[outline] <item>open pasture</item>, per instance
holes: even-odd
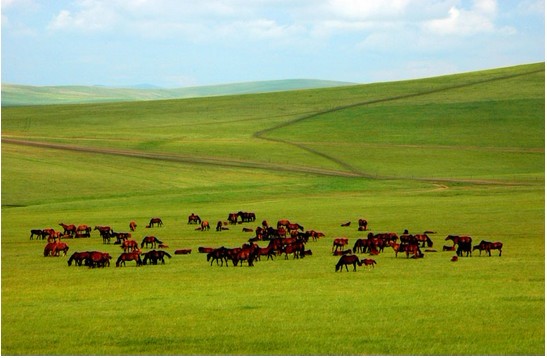
[[[526,66],[415,81],[268,94],[171,101],[9,108],[2,110],[2,354],[11,355],[263,355],[543,355],[545,347],[544,270],[544,63]],[[108,251],[113,258],[110,268],[67,267],[67,257],[43,257],[44,240],[29,240],[30,229],[50,227],[60,230],[59,222],[111,226],[117,231],[128,231],[132,219],[138,224],[133,236],[139,243],[145,235],[155,235],[167,245],[170,255],[177,249],[192,248],[191,255],[175,255],[163,265],[114,267],[122,248],[103,244],[96,230],[90,238],[67,239],[70,251]],[[263,259],[252,267],[213,266],[197,250],[198,246],[238,247],[254,235],[242,227],[256,228],[263,219],[273,225],[283,217],[327,235],[305,246],[314,253],[302,259]],[[338,258],[331,255],[332,239],[346,236],[351,246],[368,232],[357,232],[357,219],[367,218],[371,232],[420,233],[430,229],[436,252],[426,252],[423,259],[396,258],[390,247],[376,257],[376,268],[357,267],[357,272],[334,272]],[[475,245],[481,240],[504,242],[503,255],[462,257],[456,262],[449,261],[455,252],[442,252],[447,234],[472,235]],[[215,223],[240,210],[256,212],[256,222],[228,226],[229,230],[215,232]],[[211,223],[211,231],[200,231],[186,220],[192,211]],[[70,150],[8,142],[11,139],[70,146]],[[151,217],[162,217],[164,227],[144,228]]]

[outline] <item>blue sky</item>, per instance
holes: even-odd
[[[42,85],[94,85],[125,86],[146,83],[166,87],[177,87],[263,80],[299,78],[334,80],[365,83],[424,77],[545,61],[545,5],[543,0],[253,0],[2,0],[2,83]]]

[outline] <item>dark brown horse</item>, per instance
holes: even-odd
[[[72,235],[72,236],[76,234],[76,226],[73,224],[69,224],[59,223],[59,225],[63,227],[64,231],[63,234],[66,235]]]
[[[229,213],[228,217],[227,219],[230,224],[237,224],[238,220],[238,213]]]
[[[40,238],[43,240],[44,239],[46,234],[43,230],[39,229],[32,229],[31,232],[30,236],[30,240],[32,240],[36,235],[37,239]]]
[[[348,265],[353,265],[354,269],[353,271],[356,271],[356,267],[357,265],[362,266],[362,264],[358,257],[355,255],[345,255],[340,258],[338,262],[335,266],[335,272],[339,272],[338,271],[342,272],[342,266],[345,266],[347,272],[349,272],[348,267]]]
[[[141,262],[145,265],[146,265],[148,260],[150,260],[150,264],[157,265],[158,261],[161,261],[162,264],[165,264],[164,256],[165,257],[171,258],[171,255],[164,251],[160,250],[153,250],[146,253],[140,254],[144,256],[143,262]]]
[[[201,223],[201,219],[200,219],[199,215],[197,215],[193,213],[191,213],[188,217],[188,224],[199,224]]]
[[[490,242],[482,240],[479,244],[479,245],[474,246],[473,249],[474,250],[478,249],[479,251],[479,256],[481,256],[482,252],[482,251],[486,251],[488,254],[488,256],[491,256],[491,250],[499,250],[499,256],[503,255],[502,254],[502,250],[503,244],[500,242]]]
[[[163,242],[158,239],[154,236],[147,236],[145,237],[144,237],[141,243],[141,248],[144,248],[146,244],[147,249],[149,245],[153,248],[156,248],[156,244],[162,244]]]
[[[448,235],[445,239],[445,241],[449,240],[453,240],[454,246],[458,246],[456,250],[457,255],[459,256],[463,256],[464,251],[465,252],[467,257],[468,256],[472,256],[472,238],[468,236],[466,236]]]
[[[148,228],[154,227],[155,224],[158,227],[163,226],[163,222],[162,222],[161,218],[155,217],[157,218],[151,218],[149,222]]]
[[[72,254],[68,261],[68,266],[71,266],[73,261],[74,261],[75,265],[80,266],[82,266],[82,263],[90,256],[90,252],[76,252]]]
[[[367,231],[368,221],[365,219],[359,219],[358,222],[358,231]]]

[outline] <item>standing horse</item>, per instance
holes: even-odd
[[[140,251],[132,251],[134,252],[127,253],[123,253],[121,254],[116,262],[116,267],[120,267],[123,262],[124,267],[125,266],[126,266],[125,262],[128,261],[136,261],[136,266],[140,266],[142,265],[142,261],[140,257]]]
[[[347,246],[348,244],[348,239],[346,238],[337,238],[333,240],[333,245],[331,251],[332,252],[339,250],[337,249],[343,250],[346,244]]]
[[[136,222],[135,221],[131,221],[129,224],[130,231],[135,231],[135,230],[137,226]]]
[[[152,248],[156,248],[156,244],[162,244],[163,242],[158,239],[154,236],[147,236],[145,237],[144,237],[141,243],[141,248],[144,248],[145,244],[148,249],[149,244]]]
[[[90,252],[86,252],[74,252],[71,256],[68,261],[68,266],[71,266],[73,261],[75,262],[75,265],[81,266],[84,261],[90,256]]]
[[[73,224],[69,224],[59,223],[59,225],[63,227],[64,230],[63,235],[67,235],[74,236],[76,233],[76,226]]]
[[[370,266],[371,269],[375,267],[373,266],[377,264],[375,260],[373,259],[368,259],[364,258],[366,259],[361,260],[362,265],[365,265],[365,267]]]
[[[100,267],[105,267],[106,265],[110,266],[110,259],[112,259],[112,257],[107,253],[100,252],[96,251],[91,251],[93,252],[89,252],[89,256],[85,259],[85,265],[89,267],[89,268]]]
[[[358,222],[358,231],[367,231],[367,229],[368,223],[366,219],[359,219]]]
[[[201,224],[201,220],[199,216],[193,213],[191,213],[188,217],[188,224]]]
[[[129,250],[134,251],[138,250],[138,243],[134,240],[126,240],[122,242],[121,248],[125,251],[123,252],[128,252]]]
[[[155,217],[157,218],[151,218],[147,227],[150,228],[154,226],[155,224],[158,227],[163,226],[163,222],[162,222],[161,218]]]
[[[481,256],[482,252],[482,251],[486,251],[488,254],[488,256],[491,256],[491,250],[499,250],[499,256],[503,255],[502,254],[502,250],[503,244],[500,242],[490,242],[482,240],[479,244],[473,247],[473,251],[477,249],[479,250],[479,256]]]
[[[356,265],[362,266],[362,264],[358,257],[355,255],[345,255],[340,258],[338,262],[335,266],[335,272],[339,272],[338,271],[342,272],[342,266],[346,266],[345,267],[348,273],[349,272],[348,268],[348,264],[355,266],[353,271],[356,271]]]
[[[150,260],[150,264],[157,265],[158,261],[161,261],[163,265],[164,263],[165,265],[164,256],[166,256],[169,258],[173,257],[172,256],[166,252],[161,250],[155,251],[157,250],[153,250],[146,253],[140,254],[144,256],[143,264],[146,265],[147,261]]]

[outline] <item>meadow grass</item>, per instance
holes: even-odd
[[[3,110],[2,136],[158,153],[184,153],[231,159],[240,157],[268,163],[285,161],[311,167],[339,168],[341,164],[290,143],[301,143],[364,172],[375,171],[392,179],[324,175],[286,170],[226,167],[221,160],[209,165],[22,146],[5,142],[2,146],[2,355],[525,355],[544,355],[544,264],[544,152],[538,149],[543,144],[543,113],[539,112],[544,84],[537,75],[519,75],[543,68],[543,64],[416,81],[275,94],[158,102],[12,108]],[[91,238],[67,240],[70,252],[93,250],[108,251],[114,258],[111,268],[68,267],[64,257],[43,257],[44,241],[29,240],[30,228],[58,227],[59,222],[111,225],[118,231],[127,231],[130,219],[139,223],[134,238],[140,242],[145,235],[155,235],[169,246],[168,253],[178,248],[193,248],[192,255],[171,257],[165,265],[136,267],[133,262],[116,269],[114,262],[122,250],[114,244],[104,245],[95,231]],[[197,252],[197,246],[239,246],[253,235],[242,231],[242,227],[255,228],[264,218],[271,224],[284,217],[327,235],[307,245],[314,255],[298,260],[281,256],[246,267],[219,267]],[[371,232],[432,231],[435,252],[427,253],[422,261],[396,257],[390,248],[375,258],[378,264],[372,271],[359,266],[357,272],[335,272],[336,257],[331,256],[332,238],[348,237],[351,244],[368,233],[357,232],[356,221],[362,217],[369,221]],[[504,242],[503,255],[462,257],[458,262],[449,262],[454,253],[440,250],[448,234],[471,235],[476,243],[483,240]],[[230,226],[230,230],[202,232],[185,222],[192,211],[214,224],[239,210],[256,212],[258,222]],[[319,112],[371,98],[383,98],[478,80],[485,82],[470,92],[462,88],[417,97],[341,109],[331,113]],[[165,227],[148,229],[144,227],[153,216],[162,217]],[[466,181],[473,178],[496,180],[497,184]],[[496,85],[485,80],[509,76]],[[444,124],[425,134],[438,120]],[[282,139],[288,143],[272,142],[263,138]],[[319,115],[298,121],[294,120],[315,113]],[[265,129],[264,138],[252,136]],[[351,220],[351,227],[339,226]]]

